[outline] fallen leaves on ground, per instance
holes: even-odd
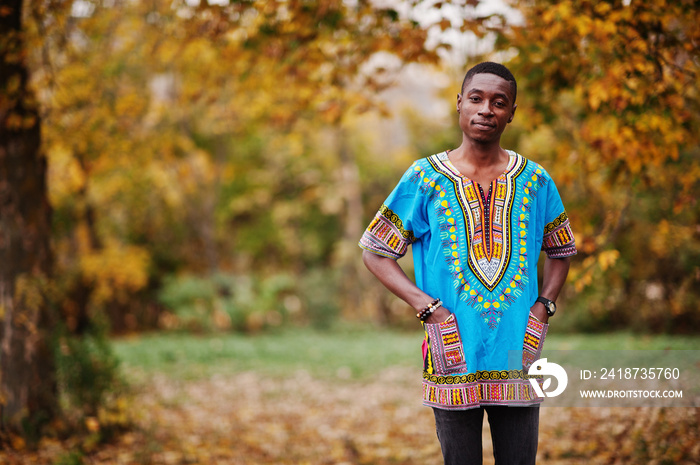
[[[135,428],[82,458],[85,464],[370,464],[440,464],[441,454],[435,434],[432,411],[420,405],[420,376],[412,369],[394,368],[372,381],[320,380],[303,371],[287,377],[268,376],[251,372],[196,381],[183,381],[157,375],[141,386],[133,401]],[[539,463],[548,464],[699,463],[698,412],[694,409],[668,408],[575,408],[545,407],[541,409]],[[45,438],[36,451],[0,451],[0,463],[11,465],[28,464],[81,463],[70,460],[71,442]],[[488,424],[484,423],[484,463],[493,463]]]

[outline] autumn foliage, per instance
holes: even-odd
[[[335,124],[353,107],[371,108],[371,95],[382,85],[375,74],[361,73],[359,68],[375,53],[389,48],[403,60],[437,61],[435,53],[423,49],[425,31],[399,18],[394,10],[379,10],[364,2],[350,9],[341,2],[241,2],[224,7],[166,2],[142,4],[120,3],[107,7],[81,2],[45,10],[37,5],[34,14],[35,85],[42,91],[46,122],[44,130],[50,170],[51,200],[55,210],[54,245],[57,253],[58,283],[64,319],[73,331],[80,331],[92,312],[107,312],[116,331],[156,325],[160,314],[155,297],[165,277],[177,273],[206,274],[218,269],[255,278],[323,265],[333,240],[318,234],[332,224],[336,212],[324,213],[325,191],[333,181],[331,173],[340,164],[335,160],[319,160],[325,155],[312,148],[322,127]]]
[[[496,57],[508,57],[521,88],[517,118],[507,137],[513,148],[544,164],[558,180],[577,236],[579,251],[566,296],[569,328],[591,330],[628,326],[648,330],[685,330],[698,322],[698,155],[698,12],[693,2],[609,1],[526,1],[513,3],[521,18],[481,13],[478,2],[407,3],[395,9],[366,1],[268,1],[216,4],[176,2],[33,3],[26,28],[31,41],[33,81],[42,105],[44,146],[49,162],[50,200],[54,210],[53,245],[56,255],[56,292],[62,318],[72,332],[81,333],[95,314],[106,314],[115,332],[151,327],[203,329],[257,329],[272,324],[313,321],[316,315],[346,315],[386,322],[395,320],[395,303],[360,271],[356,242],[368,218],[410,160],[458,139],[458,134],[426,130],[436,123],[416,114],[404,123],[423,136],[413,144],[379,155],[361,118],[370,114],[400,117],[380,94],[398,84],[408,63],[445,70],[450,30],[494,43]],[[215,288],[174,300],[176,283],[187,284],[208,278]],[[175,307],[194,307],[198,309],[181,318]]]
[[[571,220],[579,249],[557,313],[557,331],[697,332],[700,327],[700,134],[700,11],[693,0],[513,0],[501,14],[478,0],[384,2],[365,0],[137,1],[119,0],[25,1],[22,22],[15,0],[0,3],[0,24],[14,24],[18,30],[0,30],[0,159],[21,131],[27,156],[0,160],[0,222],[6,239],[3,256],[23,256],[3,266],[0,315],[4,328],[22,328],[2,341],[2,381],[28,385],[18,374],[26,353],[44,355],[23,377],[38,380],[62,401],[62,416],[52,396],[43,416],[24,423],[24,438],[48,422],[54,438],[74,427],[82,433],[80,448],[97,464],[125,460],[144,463],[223,460],[274,463],[330,460],[363,463],[421,463],[438,453],[429,421],[413,422],[410,381],[400,369],[392,374],[399,396],[388,398],[382,382],[333,384],[296,374],[274,382],[254,371],[237,380],[205,380],[180,385],[155,377],[136,398],[145,408],[128,417],[125,397],[117,394],[118,363],[104,335],[155,329],[201,333],[221,331],[258,332],[283,324],[330,328],[337,319],[416,328],[411,313],[363,270],[357,243],[364,227],[411,161],[459,144],[454,114],[436,118],[420,92],[450,112],[466,67],[485,59],[505,62],[518,78],[518,109],[503,144],[544,165],[557,181]],[[608,410],[584,413],[572,409],[545,418],[543,457],[555,463],[688,462],[698,458],[696,412],[656,409]],[[8,452],[9,463],[53,463],[58,449],[67,463],[81,463],[62,442],[46,438],[36,455]],[[20,434],[0,432],[0,445],[22,450],[27,445]],[[455,40],[467,39],[472,53],[459,57]],[[228,425],[210,420],[223,412],[217,394],[225,401]],[[318,400],[349,407],[329,413]],[[405,84],[409,74],[418,73],[424,82]],[[307,447],[322,432],[324,447]],[[137,430],[121,436],[110,434],[135,425]],[[229,447],[232,430],[239,438],[238,447]],[[95,447],[110,436],[114,447]],[[15,420],[28,410],[17,404]],[[168,428],[185,418],[184,428]]]
[[[698,93],[700,32],[697,27],[700,13],[693,1],[527,1],[517,3],[526,21],[500,35],[500,46],[517,53],[511,63],[524,91],[520,121],[526,121],[521,139],[524,151],[537,158],[541,157],[564,184],[564,193],[576,232],[580,254],[572,279],[580,329],[624,327],[662,331],[687,330],[699,327],[697,311],[700,247],[698,192],[700,175],[699,155],[700,97]]]

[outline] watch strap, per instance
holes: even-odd
[[[548,315],[551,316],[556,312],[556,306],[555,302],[551,300],[541,296],[537,296],[536,302],[540,302],[540,303],[544,304],[545,307]],[[551,311],[550,308],[554,308]]]

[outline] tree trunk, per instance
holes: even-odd
[[[347,319],[360,319],[366,321],[376,320],[381,324],[388,323],[390,316],[382,305],[373,305],[376,300],[370,301],[365,293],[374,285],[374,279],[371,279],[361,260],[361,250],[357,245],[364,229],[361,182],[359,169],[349,146],[348,136],[344,127],[338,125],[337,132],[339,142],[340,174],[339,184],[345,207],[343,222],[343,237],[336,252],[336,259],[343,277],[341,281],[342,303],[343,316]]]
[[[52,261],[49,242],[51,212],[47,197],[46,160],[40,150],[40,120],[36,100],[28,86],[28,72],[25,61],[27,53],[22,38],[22,0],[0,0],[0,113],[0,432],[14,431],[28,435],[36,434],[41,423],[53,417],[57,410],[55,372],[48,334],[51,326],[46,291]]]

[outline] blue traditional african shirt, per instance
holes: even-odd
[[[414,162],[381,207],[360,240],[360,246],[368,251],[394,259],[402,257],[411,245],[413,253],[416,285],[430,296],[440,299],[452,315],[442,324],[425,324],[425,338],[423,344],[423,405],[446,409],[465,409],[488,405],[528,405],[540,402],[526,375],[530,364],[539,357],[548,326],[532,316],[529,311],[538,296],[537,263],[542,249],[553,259],[576,254],[575,242],[561,198],[551,176],[539,165],[510,150],[507,169],[488,186],[488,191],[459,172],[444,152]],[[518,354],[517,366],[513,366],[513,353]]]

